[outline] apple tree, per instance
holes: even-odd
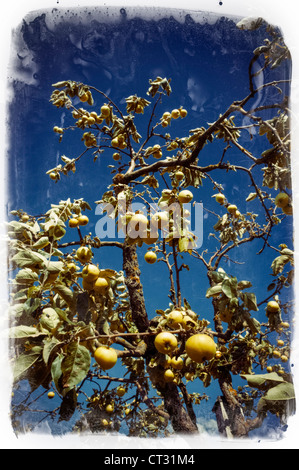
[[[9,222],[11,283],[12,297],[10,335],[15,388],[23,379],[29,382],[28,397],[12,409],[13,426],[18,430],[18,416],[33,405],[29,394],[41,389],[41,397],[47,393],[53,407],[47,414],[67,422],[77,410],[81,413],[74,426],[76,430],[121,431],[133,436],[150,436],[198,432],[195,408],[208,398],[209,388],[217,382],[220,393],[213,407],[220,433],[230,437],[245,437],[271,413],[283,420],[294,410],[294,391],[289,367],[291,328],[286,319],[291,317],[292,303],[285,293],[293,285],[293,247],[273,242],[292,217],[289,99],[289,79],[276,79],[276,72],[291,56],[278,30],[268,25],[264,43],[254,50],[248,68],[248,93],[234,101],[211,123],[194,123],[188,134],[180,135],[180,123],[189,116],[183,105],[167,111],[167,98],[173,93],[171,77],[151,77],[143,96],[129,95],[122,105],[96,87],[67,79],[54,84],[50,100],[59,112],[69,113],[73,123],[65,127],[55,126],[53,130],[62,144],[69,134],[78,138],[78,157],[62,156],[60,164],[49,168],[48,174],[54,185],[78,171],[83,160],[103,160],[110,171],[110,183],[97,201],[71,200],[68,196],[46,208],[44,214],[30,215],[20,209],[12,212],[14,219]],[[158,264],[165,272],[164,291],[168,304],[151,313],[147,307],[140,264],[141,257],[150,265]],[[198,205],[198,188],[202,198],[202,210],[210,214],[209,239],[213,241],[213,251],[198,243],[198,236],[191,227],[192,212]],[[101,207],[101,216],[125,235],[111,240],[89,231],[89,211]],[[228,200],[223,187],[228,178],[232,183],[243,177],[251,189],[241,197],[255,209],[241,212],[238,201]],[[253,290],[254,276],[246,263],[259,267],[265,252],[270,263],[261,268],[272,280],[259,299]],[[189,298],[183,277],[192,274],[205,294],[204,308]],[[99,264],[104,250],[115,250],[120,261],[120,270]],[[245,245],[250,254],[239,278],[238,252]],[[266,94],[267,104],[254,105],[258,93]],[[254,77],[263,72],[267,80],[256,88]],[[261,24],[253,23],[239,22],[238,28],[257,28]],[[206,189],[214,193],[205,197]]]

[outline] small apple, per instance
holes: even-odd
[[[189,357],[194,361],[198,363],[201,363],[214,357],[216,353],[216,344],[213,339],[209,335],[205,334],[196,334],[188,338],[185,345],[186,352]]]
[[[149,251],[145,253],[144,258],[146,262],[150,264],[154,264],[157,260],[157,256],[155,252],[151,251]]]
[[[175,377],[173,371],[171,369],[167,369],[164,373],[164,379],[166,383],[170,383],[173,382]]]
[[[281,192],[276,196],[275,201],[275,205],[280,208],[282,208],[286,207],[289,203],[289,196],[285,192]]]
[[[179,193],[178,198],[179,202],[182,203],[190,203],[193,198],[193,193],[189,190],[183,190]]]
[[[177,339],[172,333],[168,332],[160,332],[156,337],[154,342],[155,346],[158,351],[159,352],[163,354],[168,354],[175,350],[177,347]]]
[[[275,313],[279,312],[280,308],[280,307],[278,303],[279,302],[273,301],[269,301],[267,305],[267,312],[270,313]]]
[[[235,214],[237,210],[237,206],[233,204],[231,204],[227,207],[227,211],[231,214],[233,215]]]
[[[104,371],[110,369],[115,366],[115,365],[117,361],[117,353],[115,349],[105,346],[101,346],[96,349],[94,353],[94,357],[96,361]]]
[[[224,195],[225,194],[219,193],[215,196],[215,198],[216,202],[222,205],[225,201],[226,199]]]

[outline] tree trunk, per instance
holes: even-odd
[[[168,384],[167,383],[162,386],[157,384],[157,388],[163,396],[165,409],[168,412],[174,432],[184,434],[193,434],[199,432],[196,423],[192,420],[190,416],[184,408],[179,395],[177,386],[173,383]]]
[[[132,313],[132,320],[136,325],[139,332],[145,332],[149,326],[149,322],[145,306],[143,288],[140,279],[140,270],[135,245],[129,245],[125,239],[123,250],[123,267],[125,274],[125,283],[129,293],[131,311]]]
[[[150,324],[146,310],[142,285],[140,281],[140,271],[136,249],[136,245],[129,245],[125,239],[123,247],[123,267],[125,274],[125,282],[129,293],[131,312],[132,310],[132,319],[140,332],[146,332]],[[178,392],[177,385],[170,383],[163,383],[159,382],[154,384],[163,397],[165,409],[168,412],[174,432],[181,433],[194,433],[198,432],[197,426],[185,409],[182,403]],[[157,352],[154,346],[154,335],[145,336],[145,340],[147,347],[144,357],[147,364],[148,364],[153,354]]]
[[[218,397],[213,409],[216,415],[217,423],[219,432],[229,438],[239,438],[248,437],[248,432],[262,425],[263,418],[259,416],[251,420],[246,420],[241,406],[236,396],[236,393],[232,386],[231,376],[229,371],[224,371],[222,376],[219,380],[219,384],[223,395],[222,397]]]

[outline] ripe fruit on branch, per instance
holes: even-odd
[[[267,312],[270,313],[275,313],[279,311],[280,311],[280,307],[278,303],[279,302],[273,301],[269,301],[267,305]]]
[[[172,117],[170,112],[165,112],[162,117],[163,120],[170,121]]]
[[[182,108],[180,108],[180,116],[181,118],[185,118],[186,117],[188,113],[186,109]]]
[[[289,198],[288,194],[284,193],[285,192],[281,192],[276,196],[275,201],[275,205],[280,208],[282,208],[286,207],[289,203]]]
[[[76,218],[72,218],[70,219],[69,220],[69,226],[70,228],[74,228],[78,227],[79,223],[78,219]]]
[[[172,333],[168,332],[160,332],[156,337],[154,343],[157,350],[159,352],[163,354],[168,354],[175,350],[177,347],[177,339]]]
[[[124,387],[120,386],[117,389],[116,394],[119,396],[117,397],[121,397],[125,395],[126,391],[126,389]]]
[[[179,193],[178,198],[179,202],[182,203],[190,203],[193,198],[193,193],[189,190],[183,190]]]
[[[216,345],[214,341],[211,337],[206,334],[196,334],[188,338],[185,345],[185,349],[188,356],[194,361],[198,363],[201,363],[214,357],[216,353]]]
[[[219,193],[215,196],[216,203],[217,202],[222,205],[225,201],[226,199],[224,195],[225,194]]]
[[[105,409],[106,412],[109,413],[109,414],[114,412],[114,406],[112,404],[108,404]]]
[[[80,215],[77,220],[78,220],[78,224],[82,226],[84,226],[88,224],[89,220],[89,218],[85,215]]]
[[[184,375],[187,381],[192,380],[194,378],[194,374],[190,372],[186,372]]]
[[[173,382],[173,381],[175,377],[173,371],[171,369],[167,369],[164,373],[164,379],[166,383],[170,383]]]
[[[127,228],[127,232],[129,236],[134,235],[135,235],[134,232],[138,233],[139,236],[146,236],[146,232],[148,223],[148,220],[146,216],[142,214],[138,213],[135,213],[131,218],[128,223]]]
[[[178,109],[173,109],[171,113],[171,115],[173,119],[178,119],[176,118],[180,117],[180,110]]]
[[[80,262],[84,264],[85,263],[90,261],[92,257],[92,252],[88,247],[82,246],[81,247],[77,249],[76,254],[77,257]]]
[[[96,349],[94,353],[94,357],[96,361],[100,366],[103,370],[107,370],[113,368],[117,361],[117,353],[115,349],[105,346],[100,346],[100,347]]]
[[[164,211],[160,212],[156,212],[151,218],[151,224],[155,227],[156,227],[160,229],[167,228],[169,223],[169,216],[168,212]]]
[[[176,171],[174,177],[175,175],[175,179],[178,181],[182,181],[184,177],[184,173],[181,171]]]
[[[53,172],[52,171],[49,175],[50,179],[55,180],[57,179],[57,173]]]
[[[144,258],[146,262],[150,264],[154,264],[157,260],[157,254],[152,251],[147,251],[149,252],[145,253]]]
[[[90,264],[83,267],[82,274],[83,278],[86,279],[87,282],[92,282],[96,280],[99,277],[100,271],[98,267],[92,264]]]
[[[101,108],[101,112],[102,116],[106,117],[105,118],[109,116],[110,114],[110,109],[108,105],[103,105]]]
[[[184,361],[183,361],[182,357],[178,356],[180,357],[173,357],[170,362],[170,364],[173,368],[177,370],[181,370],[182,369],[184,365]]]
[[[109,283],[107,279],[102,277],[98,277],[95,282],[93,287],[94,291],[102,295],[106,294],[109,287]]]
[[[80,96],[79,94],[79,98],[81,102],[84,102],[88,101],[89,96],[87,92],[84,93],[83,92]]]
[[[237,210],[237,206],[235,205],[231,204],[227,207],[227,211],[232,214],[234,215],[235,214]]]
[[[184,316],[182,312],[179,310],[172,310],[167,316],[167,325],[168,323],[171,328],[178,328],[180,324],[182,324],[184,320]]]

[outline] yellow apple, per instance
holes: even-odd
[[[154,264],[157,260],[157,255],[153,251],[149,251],[145,253],[144,258],[146,262],[150,264]]]
[[[188,338],[185,345],[186,352],[189,357],[194,361],[198,363],[201,363],[214,357],[216,353],[216,345],[213,339],[209,335],[205,334],[196,334]]]
[[[280,208],[282,208],[286,207],[289,203],[289,196],[285,192],[281,192],[276,196],[275,201],[275,205]]]
[[[179,193],[178,198],[179,202],[182,203],[190,203],[193,198],[193,193],[189,190],[183,190]]]
[[[158,351],[159,352],[163,354],[168,354],[175,350],[177,347],[177,339],[172,333],[168,332],[160,332],[156,337],[154,342],[155,346]]]
[[[115,366],[115,365],[117,361],[117,354],[116,350],[110,347],[105,346],[101,346],[96,349],[94,353],[94,357],[97,363],[100,365],[101,369],[106,370],[110,369]]]
[[[279,311],[280,310],[280,306],[279,306],[278,302],[274,301],[269,301],[267,305],[267,312],[271,313],[275,313]]]

